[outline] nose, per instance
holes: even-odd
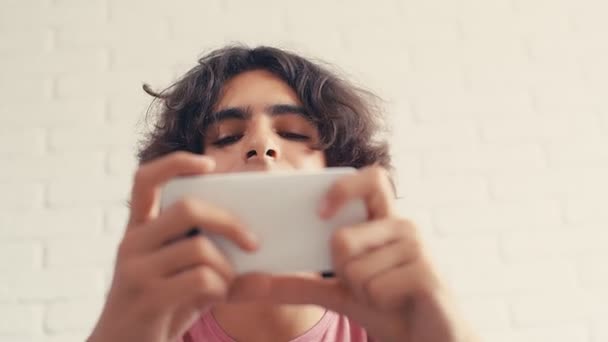
[[[273,135],[270,129],[266,127],[260,127],[264,125],[252,125],[250,133],[250,138],[245,150],[246,151],[245,160],[248,162],[257,159],[262,160],[275,161],[280,157],[279,152],[278,144],[272,136]]]
[[[264,159],[268,158],[269,159],[276,159],[277,153],[275,149],[269,148],[263,153],[259,153],[256,149],[252,149],[247,152],[246,157],[247,160],[250,160],[260,156],[259,158]],[[260,150],[260,152],[265,150],[264,148]]]

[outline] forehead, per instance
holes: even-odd
[[[219,100],[215,109],[218,110],[229,107],[245,107],[262,108],[277,103],[302,105],[295,91],[289,85],[279,78],[266,70],[254,70],[242,73],[229,80],[224,86]]]

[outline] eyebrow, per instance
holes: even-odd
[[[205,119],[204,128],[211,124],[218,123],[228,119],[247,120],[251,118],[251,107],[230,107],[218,111],[209,116]],[[289,114],[296,114],[302,117],[308,121],[313,122],[311,115],[302,106],[287,104],[276,104],[265,107],[265,112],[274,117]]]

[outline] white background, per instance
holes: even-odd
[[[392,129],[392,143],[400,193],[399,210],[417,223],[444,277],[457,294],[464,313],[486,341],[608,341],[608,209],[608,23],[608,3],[603,0],[545,0],[265,1],[0,0],[0,341],[82,341],[95,323],[111,275],[115,249],[124,228],[127,211],[125,205],[135,167],[135,147],[143,125],[137,126],[150,100],[140,89],[143,81],[160,90],[193,65],[202,54],[229,42],[277,45],[332,63],[347,77],[384,98]]]

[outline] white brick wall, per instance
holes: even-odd
[[[392,143],[400,196],[398,209],[417,223],[442,273],[459,298],[465,313],[487,341],[565,341],[598,342],[608,340],[608,272],[608,209],[608,56],[607,23],[608,3],[601,0],[512,0],[416,1],[336,2],[226,1],[0,0],[0,341],[82,341],[94,324],[112,273],[115,250],[128,214],[125,206],[135,165],[135,145],[149,99],[140,88],[145,81],[159,90],[194,64],[202,53],[230,41],[283,46],[333,63],[354,81],[384,97],[392,128]]]

